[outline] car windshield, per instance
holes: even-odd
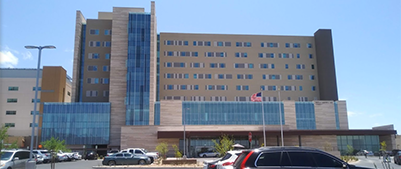
[[[9,160],[13,154],[12,152],[3,152],[3,154],[1,156],[1,160],[4,161]]]
[[[40,151],[42,154],[49,153],[48,151]]]

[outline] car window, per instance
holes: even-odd
[[[232,155],[233,154],[227,153],[221,160],[221,161],[229,159]]]
[[[315,166],[312,159],[311,158],[309,153],[305,152],[288,152],[292,166],[309,166],[311,167]]]
[[[250,152],[245,152],[241,153],[241,155],[235,160],[234,165],[233,163],[234,168],[239,168],[242,162],[245,158]]]
[[[283,152],[282,154],[281,161],[281,166],[291,166],[291,164],[288,153],[287,152]]]
[[[125,152],[124,157],[131,157],[131,154],[130,153],[126,153]]]
[[[142,151],[138,150],[135,150],[135,154],[143,154]]]
[[[339,161],[338,160],[326,155],[318,153],[312,153],[312,155],[315,160],[315,163],[316,161],[318,167],[335,167],[342,168],[343,164]]]
[[[13,152],[3,152],[3,153],[0,158],[0,160],[4,161],[3,160],[5,161],[10,159],[11,157],[12,159]]]
[[[123,154],[116,154],[116,157],[123,157]]]
[[[262,153],[259,157],[256,164],[258,165],[256,166],[280,166],[280,160],[281,152],[275,152],[273,153]]]

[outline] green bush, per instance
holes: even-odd
[[[359,159],[354,156],[341,156],[341,159],[346,162],[348,163],[350,161],[358,161]]]
[[[156,146],[156,151],[158,151],[163,159],[166,159],[166,155],[168,151],[168,144],[165,142],[163,142],[159,144]]]
[[[175,153],[175,157],[178,158],[182,157],[182,154],[179,150],[177,146],[177,145],[176,146],[175,144],[171,146],[174,148]]]

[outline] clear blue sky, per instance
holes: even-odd
[[[332,29],[339,98],[347,100],[347,105],[349,116],[349,124],[351,129],[369,129],[374,126],[390,124],[394,124],[401,134],[401,54],[400,50],[401,44],[401,4],[399,0],[385,0],[381,1],[365,0],[278,0],[274,1],[260,0],[239,1],[227,0],[186,0],[164,0],[156,2],[156,8],[158,32],[211,33],[240,34],[291,35],[301,35],[312,36],[315,31],[320,28]],[[53,66],[63,66],[71,76],[72,67],[76,10],[81,10],[85,17],[95,19],[99,11],[111,12],[113,6],[120,7],[144,7],[146,11],[150,12],[150,1],[144,0],[106,0],[102,1],[86,0],[53,1],[43,0],[0,0],[1,34],[0,38],[1,54],[1,67],[30,68],[36,68],[37,58],[37,50],[25,50],[24,45],[46,45],[51,44],[56,46],[57,50],[44,50],[42,56],[42,65]]]

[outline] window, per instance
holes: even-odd
[[[103,66],[103,70],[104,72],[108,72],[109,70],[109,66]]]
[[[265,69],[269,68],[268,67],[268,64],[260,64],[260,68]]]
[[[303,75],[295,75],[295,79],[298,80],[302,80],[303,79]]]
[[[223,46],[223,42],[217,42],[217,46]]]
[[[218,79],[224,79],[224,74],[218,74]]]
[[[285,47],[288,48],[290,47],[290,43],[285,43]]]
[[[35,123],[35,127],[38,127],[38,125],[39,124]],[[32,127],[32,123],[30,123],[29,127]]]
[[[102,84],[109,84],[109,78],[102,78],[101,81]]]
[[[197,57],[198,56],[198,52],[193,52],[192,55],[193,56]]]
[[[187,85],[181,85],[180,88],[182,90],[187,90]]]
[[[312,91],[315,91],[316,89],[316,87],[314,86],[312,86]]]
[[[310,75],[310,80],[315,80],[315,76],[314,75]]]
[[[105,30],[105,35],[111,35],[111,30]]]
[[[40,99],[39,99],[36,100],[38,104],[39,102],[40,104]],[[35,102],[35,99],[32,99],[32,103],[34,103]]]
[[[311,69],[315,69],[314,65],[312,63],[311,68]]]
[[[264,91],[265,90],[265,86],[260,86],[260,89]]]
[[[287,76],[288,80],[292,80],[292,75],[289,75]]]
[[[5,123],[5,127],[15,127],[15,123]]]
[[[274,69],[275,67],[275,65],[273,64],[271,64],[271,69]]]
[[[238,53],[235,53],[235,57],[240,57],[240,53],[236,52]]]
[[[300,48],[300,44],[298,43],[293,43],[293,47],[296,48]]]
[[[225,63],[219,63],[219,68],[225,68]]]
[[[97,71],[97,66],[88,66],[88,71]]]
[[[261,46],[262,47],[264,47],[264,43],[262,41]]]
[[[86,97],[97,97],[98,95],[98,91],[86,91]]]
[[[298,52],[297,54],[297,58],[300,58],[300,54]]]
[[[197,46],[197,45],[196,41],[193,41],[193,46]]]
[[[305,69],[305,65],[303,64],[297,64],[296,67],[296,69]]]
[[[312,48],[312,44],[310,43],[308,43],[307,46],[307,48]]]
[[[194,85],[194,90],[199,90],[199,86],[198,85]]]
[[[289,68],[288,64],[285,64],[285,69],[288,69]]]
[[[263,56],[264,58],[263,53],[259,53],[259,58],[263,58]]]
[[[236,42],[236,47],[242,47],[242,42]]]
[[[259,158],[256,163],[257,166],[273,166],[280,167],[280,162],[281,152],[277,152],[273,153],[265,153],[261,154]]]
[[[205,44],[205,46],[211,46],[211,42],[210,41],[206,41]]]
[[[302,91],[303,89],[303,87],[301,86],[299,86],[299,90]]]
[[[309,58],[312,59],[313,57],[313,55],[311,54],[309,54]]]
[[[188,46],[188,41],[184,41],[184,46]]]
[[[193,67],[198,68],[200,67],[200,63],[193,63]]]
[[[189,78],[189,74],[184,74],[184,78],[187,79]]]
[[[173,90],[174,88],[174,86],[172,85],[167,85],[167,90]]]
[[[245,42],[245,47],[251,47],[251,42]]]
[[[19,87],[11,86],[9,88],[8,86],[8,91],[18,91]]]
[[[19,101],[15,98],[8,98],[7,101],[7,103],[16,103]]]
[[[111,42],[109,41],[104,41],[103,43],[103,47],[111,47]]]
[[[311,153],[317,164],[317,167],[323,167],[338,168],[342,168],[343,164],[337,160],[326,155],[318,153]]]
[[[236,88],[236,90],[241,90],[241,86],[239,85],[237,85]]]
[[[313,159],[311,158],[309,153],[303,152],[288,152],[289,156],[291,160],[292,166],[307,166],[312,167],[314,166]]]
[[[6,115],[16,115],[16,111],[6,111]]]
[[[248,64],[248,68],[254,68],[254,65],[252,64]]]
[[[231,46],[231,42],[227,42],[223,43],[226,44],[224,45],[230,47]]]
[[[105,59],[110,59],[110,54],[108,53],[106,54],[105,55]]]
[[[253,75],[252,74],[248,74],[247,76],[246,74],[246,79],[253,79]]]
[[[34,115],[34,111],[31,111],[30,114],[33,115]],[[37,114],[39,114],[37,110],[36,113]]]
[[[217,63],[210,63],[210,68],[216,68],[217,67]]]
[[[38,87],[38,91],[41,91],[41,87]],[[37,90],[36,89],[36,87],[33,87],[33,91]]]
[[[99,35],[99,30],[97,29],[91,29],[90,32],[91,35]]]
[[[197,74],[193,74],[193,78],[196,79],[197,79],[198,75],[197,77]]]

